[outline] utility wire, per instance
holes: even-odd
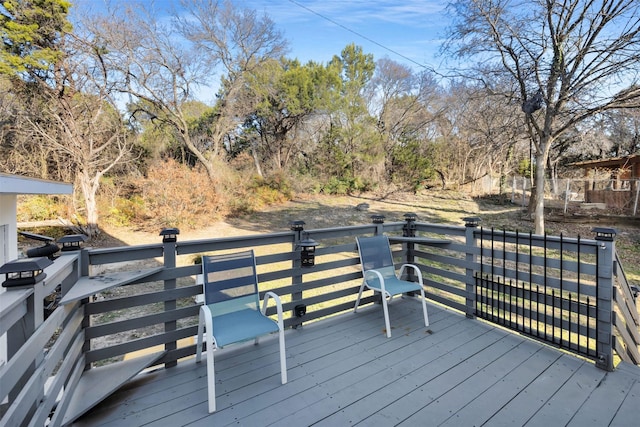
[[[325,20],[347,31],[384,49],[426,70],[435,71],[432,67],[424,65],[372,39],[328,17],[321,14],[302,4],[297,1],[293,0],[288,0],[293,4],[308,11]]]

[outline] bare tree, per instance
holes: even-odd
[[[96,198],[102,178],[117,166],[129,158],[132,145],[110,83],[105,77],[107,74],[95,57],[94,52],[81,38],[69,34],[67,44],[67,54],[60,63],[56,72],[58,84],[54,90],[43,89],[40,93],[42,98],[40,109],[24,116],[29,126],[22,130],[32,135],[34,140],[59,156],[56,168],[65,170],[68,176],[73,176],[83,196],[86,216],[84,223],[78,224],[88,236],[94,236],[98,231],[98,210]]]
[[[100,186],[101,179],[115,166],[122,162],[130,152],[130,146],[119,112],[103,100],[92,95],[77,94],[68,98],[52,100],[47,111],[41,111],[50,118],[44,123],[30,118],[29,122],[37,140],[63,154],[66,158],[67,167],[74,175],[84,199],[84,206],[86,214],[86,224],[78,224],[88,236],[94,236],[98,231],[98,210],[96,196]]]
[[[206,62],[178,32],[172,23],[160,19],[158,11],[139,3],[131,3],[123,7],[109,9],[106,14],[84,16],[82,23],[90,34],[89,38],[108,78],[113,82],[115,88],[129,101],[133,116],[141,120],[149,119],[156,124],[166,126],[173,130],[175,138],[195,155],[212,179],[217,175],[213,160],[221,149],[219,144],[198,144],[199,140],[192,133],[189,122],[188,101],[194,98],[194,91],[205,82],[210,73],[206,66]]]
[[[376,62],[375,72],[367,87],[367,98],[370,112],[376,119],[382,149],[385,154],[384,163],[386,178],[405,185],[410,185],[415,189],[430,171],[424,167],[429,161],[426,157],[426,145],[428,140],[433,137],[432,131],[434,122],[443,109],[438,101],[441,96],[441,88],[432,74],[427,71],[416,73],[409,67],[386,58],[382,58]]]
[[[464,57],[477,57],[482,63],[469,77],[482,79],[489,88],[493,79],[505,74],[511,78],[514,92],[518,94],[528,131],[535,146],[535,200],[534,207],[536,233],[544,233],[544,189],[547,161],[555,140],[568,130],[595,115],[608,110],[639,107],[640,103],[640,90],[637,71],[640,66],[640,3],[636,0],[604,0],[600,1],[576,0],[536,0],[529,2],[510,0],[455,0],[449,4],[456,17],[446,49]]]
[[[370,96],[369,100],[372,112],[378,119],[378,130],[383,134],[387,151],[395,144],[408,134],[415,136],[427,136],[430,125],[443,110],[435,100],[441,96],[441,88],[432,74],[427,71],[415,74],[407,65],[400,64],[387,58],[377,60],[374,76],[369,87]]]
[[[267,59],[281,52],[281,39],[268,17],[260,18],[252,11],[235,7],[232,2],[202,1],[182,1],[183,13],[175,15],[171,21],[159,18],[159,12],[141,3],[133,3],[120,10],[110,10],[107,15],[93,17],[84,24],[93,31],[95,48],[109,72],[119,76],[119,90],[129,95],[135,103],[134,115],[142,112],[143,116],[173,129],[175,136],[198,160],[205,168],[210,179],[214,182],[219,172],[219,161],[225,147],[225,137],[244,121],[244,112],[251,111],[247,105],[243,83],[244,73],[250,72]],[[212,113],[208,115],[206,130],[199,122],[198,133],[191,125],[191,117],[185,107],[203,91],[213,86],[217,92],[209,94],[217,100]],[[218,73],[220,81],[214,81]]]
[[[611,111],[604,115],[603,121],[608,135],[612,142],[612,146],[608,153],[613,156],[624,156],[634,154],[640,152],[640,109],[629,110]]]
[[[274,22],[267,15],[260,15],[254,10],[235,6],[231,1],[216,1],[182,0],[182,5],[188,12],[188,16],[177,16],[176,20],[181,33],[197,47],[198,54],[202,56],[210,68],[219,69],[222,74],[216,107],[216,119],[210,128],[210,138],[218,145],[243,122],[245,118],[254,112],[257,104],[262,100],[251,87],[256,80],[260,81],[259,76],[287,52],[287,44],[281,33],[276,30]]]
[[[20,100],[13,103],[10,141],[13,154],[20,152],[20,159],[27,162],[36,176],[74,181],[84,200],[85,217],[79,224],[87,235],[92,236],[98,232],[98,214],[96,198],[102,177],[123,161],[129,153],[130,146],[126,128],[113,97],[113,89],[100,62],[96,62],[95,51],[83,41],[84,37],[72,32],[66,17],[68,3],[57,1],[35,7],[30,4],[20,4],[21,8],[13,9],[22,12],[13,17],[13,29],[22,26],[24,30],[38,30],[34,36],[17,37],[12,44],[22,60],[14,70],[5,70],[11,82],[10,92]]]
[[[456,122],[457,128],[468,145],[465,155],[462,183],[470,181],[475,181],[487,175],[493,176],[495,171],[499,172],[502,187],[504,185],[505,173],[513,170],[514,151],[522,145],[523,127],[522,121],[518,120],[517,113],[507,98],[495,93],[497,91],[461,82],[451,86],[451,103],[459,105],[455,110],[457,115]],[[497,82],[494,87],[499,86]]]

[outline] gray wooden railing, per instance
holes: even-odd
[[[588,284],[592,290],[581,291],[580,298],[597,298],[597,319],[584,326],[568,324],[568,331],[589,329],[599,344],[593,358],[604,369],[613,369],[614,349],[621,358],[638,364],[638,316],[634,297],[615,252],[614,240],[583,240],[482,230],[475,218],[468,218],[465,226],[421,223],[409,216],[406,221],[385,223],[381,217],[373,216],[374,224],[309,230],[297,228],[285,232],[226,238],[180,241],[177,229],[163,233],[158,244],[100,249],[83,249],[80,253],[66,254],[55,260],[43,282],[29,288],[7,290],[0,298],[0,332],[8,332],[9,361],[0,368],[0,399],[4,399],[2,425],[63,425],[109,394],[95,395],[95,388],[115,387],[148,366],[174,366],[180,359],[195,354],[195,345],[191,339],[196,334],[201,286],[197,282],[200,254],[251,248],[255,249],[261,291],[276,291],[283,300],[287,327],[292,328],[352,309],[362,276],[354,237],[384,233],[389,235],[397,261],[418,263],[423,273],[428,299],[464,312],[471,319],[479,313],[479,306],[493,299],[504,304],[505,286],[489,293],[477,293],[478,279],[490,273],[492,282],[514,279],[527,282],[527,289],[510,301],[517,315],[530,317],[533,310],[532,295],[539,305],[542,292],[530,288],[540,284],[567,294],[576,283]],[[301,267],[299,242],[308,238],[318,242],[313,268]],[[42,316],[42,298],[55,290],[61,284],[61,305],[45,320]],[[362,303],[378,302],[378,295],[368,295]],[[576,306],[579,314],[582,306],[570,297],[568,307]],[[297,305],[306,307],[305,315],[296,316]],[[543,295],[544,300],[556,301],[557,295]],[[580,253],[577,259],[566,252]],[[120,295],[122,288],[131,291]]]
[[[613,298],[616,309],[612,314],[612,322],[614,329],[613,347],[617,355],[623,360],[632,364],[640,365],[640,316],[638,312],[637,301],[640,291],[637,286],[633,287],[628,282],[620,259],[616,250],[614,254],[613,271],[614,279]]]

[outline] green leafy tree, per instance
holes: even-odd
[[[339,177],[347,181],[357,182],[364,177],[370,179],[381,176],[380,168],[384,159],[384,153],[379,134],[375,127],[375,120],[369,113],[365,92],[375,70],[375,63],[372,54],[365,54],[361,47],[351,44],[343,49],[340,56],[334,56],[328,66],[339,73],[341,80],[339,88],[339,98],[334,99],[335,103],[330,113],[331,119],[331,131],[325,141],[327,152],[335,156],[330,175]]]
[[[66,33],[71,32],[72,27],[67,18],[68,13],[71,3],[65,0],[5,0],[0,6],[0,32],[3,43],[3,48],[0,52],[0,74],[13,75],[25,73],[42,78],[50,72],[52,67],[61,60],[63,53],[58,47],[62,37]]]
[[[302,65],[296,60],[282,59],[268,63],[252,76],[250,88],[256,104],[255,111],[247,117],[245,124],[245,137],[251,141],[251,147],[256,163],[266,163],[269,169],[279,171],[290,169],[294,161],[306,150],[308,140],[303,137],[304,125],[326,105],[327,72],[324,66],[313,62]],[[258,172],[263,168],[258,167]]]
[[[432,162],[425,149],[425,145],[418,140],[410,140],[394,145],[390,154],[391,160],[391,181],[400,183],[404,186],[410,186],[413,191],[417,191],[422,188],[424,182],[434,177],[436,173],[433,167]]]

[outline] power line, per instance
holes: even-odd
[[[308,11],[325,20],[355,35],[386,50],[422,68],[435,72],[433,68],[420,63],[378,42],[348,27],[328,17],[323,15],[300,3],[294,0],[288,0],[293,4]]]

